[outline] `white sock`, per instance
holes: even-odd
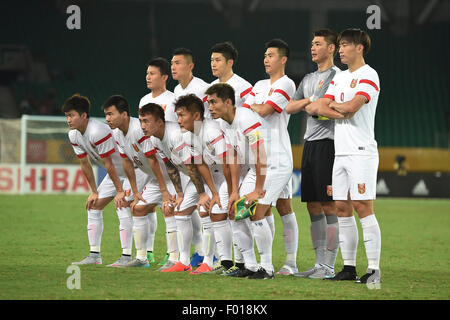
[[[213,260],[215,248],[215,240],[213,224],[209,216],[201,218],[202,228],[203,232],[202,233],[202,245],[204,256],[203,263],[206,263],[211,269],[213,266]]]
[[[217,222],[213,222],[213,225],[216,243],[216,247],[218,251],[218,256],[220,261],[225,260],[232,260],[232,250],[233,242],[232,231],[230,223],[228,219],[221,221]]]
[[[361,224],[363,233],[364,243],[368,260],[368,269],[374,269],[379,270],[379,265],[381,249],[381,233],[378,222],[374,213],[368,216],[360,219]]]
[[[177,225],[176,220],[174,216],[170,216],[172,217],[165,217],[166,229],[167,252],[168,254],[169,252],[169,260],[174,262],[179,260],[178,259],[178,254],[179,256],[177,241]]]
[[[233,220],[229,220],[232,233],[233,248],[234,262],[237,263],[244,263],[244,258],[243,256],[237,240],[237,236],[236,234],[237,230],[234,229],[240,227],[235,225],[237,222]],[[243,220],[246,221],[247,219]]]
[[[265,216],[265,218],[270,228],[272,234],[272,238],[274,238],[275,230],[274,215],[272,214],[269,216]]]
[[[102,210],[94,210],[90,209],[88,212],[88,220],[87,229],[90,248],[90,252],[96,252],[100,253],[101,241],[102,234],[103,230],[103,221]]]
[[[232,224],[233,236],[235,237],[238,247],[241,252],[244,259],[245,265],[246,268],[252,271],[257,271],[258,267],[256,256],[254,250],[254,239],[252,235],[252,231],[250,230],[249,225],[245,220],[235,221],[231,220]]]
[[[197,209],[195,209],[192,214],[191,216],[193,232],[192,241],[192,245],[194,246],[195,252],[197,252],[200,256],[204,256],[204,254],[202,250],[202,226],[199,213]]]
[[[192,220],[190,215],[184,216],[179,216],[175,216],[177,227],[177,231],[178,247],[180,254],[180,262],[186,266],[190,265],[190,246],[192,241],[193,235],[193,229]]]
[[[147,215],[149,231],[148,238],[146,246],[146,250],[149,251],[153,252],[154,248],[154,244],[155,236],[157,228],[157,216],[156,212],[151,212]]]
[[[260,255],[261,260],[260,265],[268,272],[273,272],[274,270],[272,263],[272,241],[273,243],[272,233],[266,219],[256,221],[252,221],[253,230],[256,244]]]
[[[122,254],[131,256],[132,251],[133,229],[133,221],[130,209],[129,207],[125,207],[127,208],[115,209],[119,219],[120,241],[121,239]]]
[[[339,239],[342,257],[345,265],[356,266],[356,258],[358,242],[358,231],[355,218],[353,215],[350,217],[338,217],[339,227]]]
[[[149,222],[147,216],[133,216],[133,231],[135,243],[136,251],[136,258],[140,260],[147,260],[146,251],[147,251],[146,246],[148,239],[149,230],[148,225]]]
[[[298,246],[298,226],[295,213],[291,213],[280,217],[283,224],[283,236],[284,244],[286,252],[286,264],[292,267],[297,267],[296,263]]]

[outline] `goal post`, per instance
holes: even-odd
[[[23,115],[20,119],[0,119],[0,193],[20,194],[41,193],[64,193],[85,194],[91,191],[80,167],[79,161],[74,152],[68,137],[69,128],[64,116]],[[104,169],[93,165],[94,172],[97,182],[105,175]],[[105,118],[92,117],[90,118],[105,122]]]

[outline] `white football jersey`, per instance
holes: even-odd
[[[252,85],[247,81],[238,75],[237,74],[233,74],[233,75],[226,83],[230,85],[234,89],[235,93],[235,106],[238,107],[242,107],[246,99],[248,94],[252,91]],[[220,82],[218,78],[211,83],[211,85],[212,85]]]
[[[185,87],[187,88],[182,88],[181,84],[179,84],[175,87],[174,92],[176,99],[180,97],[185,95],[192,94],[196,95],[197,97],[201,99],[204,105],[204,118],[212,119],[209,110],[209,105],[207,101],[207,96],[205,92],[210,85],[203,80],[194,76],[190,83]]]
[[[165,91],[165,92],[156,97],[153,97],[151,92],[140,99],[139,106],[139,110],[143,106],[149,103],[154,103],[160,105],[164,109],[165,115],[165,121],[170,121],[177,122],[177,116],[174,105],[176,99],[175,94],[168,90]]]
[[[348,70],[338,73],[333,79],[324,97],[334,100],[339,103],[351,101],[356,95],[361,95],[365,97],[367,102],[349,119],[335,119],[335,155],[378,155],[377,144],[374,135],[375,114],[380,90],[379,78],[377,72],[367,64],[352,72]]]
[[[290,116],[284,110],[291,98],[295,92],[295,84],[290,78],[285,75],[272,84],[270,83],[270,79],[261,80],[256,83],[242,107],[250,108],[251,104],[268,104],[274,108],[275,112],[265,117],[264,120],[267,125],[267,134],[265,138],[266,140],[269,134],[271,143],[266,142],[266,149],[269,161],[272,165],[274,170],[288,171],[293,169],[293,161],[290,137],[287,129]]]
[[[184,133],[183,135],[185,143],[190,146],[193,155],[195,160],[202,159],[210,166],[212,172],[222,172],[222,164],[227,151],[227,147],[224,133],[220,126],[220,123],[211,119],[206,119],[201,122],[201,126],[198,136],[189,131]]]
[[[157,153],[156,149],[151,141],[150,137],[145,136],[141,128],[139,119],[130,116],[130,121],[128,131],[125,136],[119,128],[113,129],[113,136],[118,146],[118,150],[121,157],[128,158],[135,163],[134,164],[151,178],[156,178],[149,164],[147,157]],[[164,175],[167,181],[168,178],[166,170],[164,170],[165,167],[159,155],[155,155],[159,161]]]
[[[104,168],[104,162],[100,159],[110,156],[117,172],[118,176],[125,176],[124,172],[122,168],[122,161],[116,146],[110,127],[106,124],[94,119],[89,119],[88,125],[84,134],[77,130],[70,130],[68,134],[71,145],[72,144],[74,151],[78,158],[85,158],[88,154],[93,163]]]
[[[231,124],[229,124],[225,121],[220,122],[223,131],[225,135],[227,145],[231,146],[236,150],[238,161],[243,167],[247,166],[253,170],[255,169],[256,160],[252,150],[257,146],[264,143],[264,147],[270,140],[270,136],[266,142],[266,138],[263,134],[265,130],[264,121],[258,114],[246,108],[236,108],[235,118]],[[267,160],[269,161],[269,156]]]
[[[191,159],[193,156],[190,150],[189,145],[185,143],[183,137],[183,133],[177,123],[170,122],[166,122],[165,127],[165,132],[162,140],[159,139],[153,136],[150,137],[151,141],[160,155],[164,162],[170,161],[177,167],[179,171],[187,175],[188,173],[185,163],[191,163]]]

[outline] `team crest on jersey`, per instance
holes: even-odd
[[[365,183],[360,183],[362,184],[358,184],[358,191],[360,194],[364,194],[366,189],[365,187]]]
[[[327,194],[330,198],[332,195],[332,185],[327,185]]]
[[[271,88],[268,94],[270,96],[271,96],[274,90],[272,89],[274,88]]]
[[[352,79],[350,86],[351,88],[355,88],[357,84],[358,79]]]
[[[323,85],[324,81],[322,80],[320,80],[318,84],[318,89],[321,89]]]
[[[139,149],[137,145],[133,143],[132,145],[134,150],[137,152],[139,152]]]

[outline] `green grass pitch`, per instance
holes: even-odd
[[[187,273],[166,274],[155,271],[157,267],[130,269],[105,267],[121,255],[117,216],[111,204],[104,210],[104,229],[102,243],[102,253],[103,265],[81,266],[81,289],[68,289],[66,284],[69,275],[66,271],[72,261],[78,261],[87,255],[89,249],[86,231],[87,218],[84,208],[86,196],[46,195],[6,196],[0,195],[1,250],[0,269],[0,300],[43,299],[87,299],[206,300],[274,300],[359,299],[378,300],[431,299],[446,300],[450,298],[449,244],[450,240],[450,200],[410,199],[378,199],[375,203],[375,210],[382,234],[381,272],[382,278],[381,289],[369,290],[366,286],[348,282],[335,283],[327,281],[278,276],[273,280],[262,281],[231,278],[213,275],[191,275]],[[311,267],[315,260],[310,237],[310,222],[305,206],[295,197],[294,204],[299,226],[298,266],[301,271]],[[273,246],[273,261],[276,271],[282,266],[285,256],[282,237],[282,223],[275,209],[276,230]],[[158,211],[158,227],[155,242],[155,255],[158,262],[165,254],[165,226],[163,216]],[[364,274],[367,264],[360,225],[358,221],[359,239],[357,266],[358,276]],[[342,260],[339,253],[336,264],[336,270],[342,269]]]

